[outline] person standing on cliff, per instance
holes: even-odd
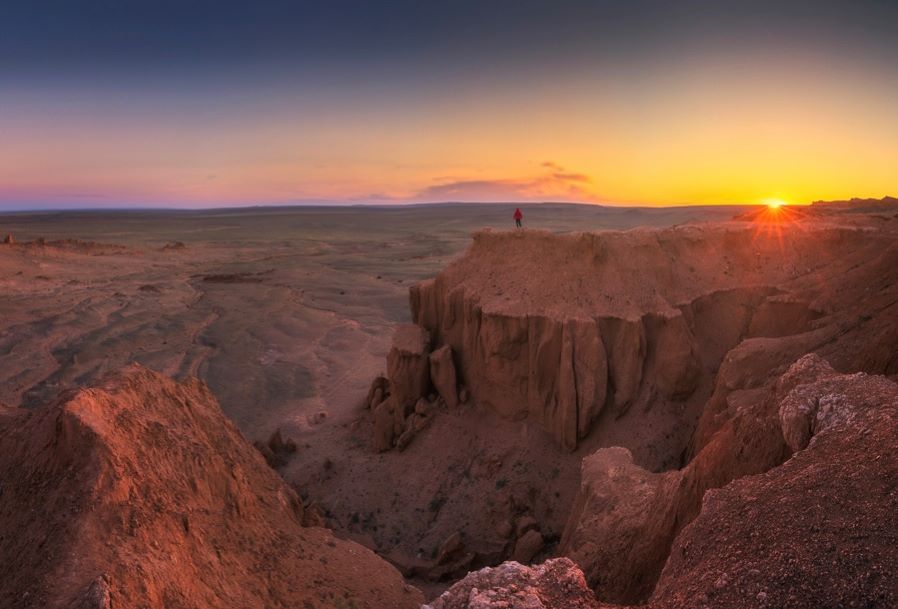
[[[522,223],[523,215],[520,208],[516,208],[513,217],[515,221],[516,228],[522,228]]]

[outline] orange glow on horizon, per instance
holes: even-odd
[[[194,206],[293,203],[307,201],[397,203],[451,201],[561,201],[630,205],[761,204],[772,194],[793,206],[814,201],[890,195],[898,185],[898,116],[891,102],[898,93],[898,83],[876,74],[810,71],[765,63],[739,71],[711,64],[686,67],[673,79],[669,74],[637,71],[606,75],[590,80],[579,74],[554,74],[552,80],[528,82],[522,91],[513,84],[466,91],[438,87],[405,106],[393,99],[369,99],[351,89],[328,92],[341,103],[312,102],[268,108],[263,98],[212,112],[183,110],[176,99],[163,109],[139,107],[125,99],[95,100],[64,112],[25,98],[6,106],[15,121],[0,122],[5,144],[0,149],[0,202],[31,201],[140,202]]]

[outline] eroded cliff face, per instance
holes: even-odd
[[[429,332],[434,346],[449,345],[455,355],[460,381],[469,388],[472,398],[510,419],[527,419],[547,430],[561,447],[574,450],[606,408],[618,418],[634,405],[645,407],[660,400],[687,403],[701,387],[709,387],[723,356],[745,338],[803,333],[822,313],[813,303],[787,290],[787,284],[799,277],[813,275],[834,262],[852,260],[878,246],[858,229],[826,228],[761,238],[751,226],[718,225],[661,230],[559,235],[530,231],[514,233],[478,232],[469,250],[432,280],[413,286],[409,295],[414,322]]]
[[[782,464],[755,475],[736,476],[728,483],[705,493],[698,478],[721,467],[721,458],[739,451],[723,442],[712,452],[710,443],[686,470],[657,474],[634,465],[628,452],[620,448],[604,448],[583,462],[584,487],[577,508],[582,529],[566,532],[567,541],[592,527],[592,546],[567,548],[591,553],[595,561],[586,563],[586,581],[591,568],[600,573],[596,601],[583,594],[582,552],[573,563],[561,558],[530,569],[512,562],[468,575],[431,605],[435,609],[485,609],[505,607],[602,607],[615,590],[622,599],[643,584],[627,574],[625,564],[647,560],[658,537],[670,535],[683,495],[702,490],[689,500],[697,514],[675,540],[654,590],[638,604],[645,609],[690,609],[709,606],[721,609],[853,607],[898,607],[898,580],[892,575],[898,563],[895,481],[898,477],[898,385],[882,376],[836,373],[824,359],[812,354],[800,358],[774,384],[768,411],[777,427],[756,432],[771,441],[778,438],[796,452]],[[550,587],[543,582],[553,573],[557,582]]]
[[[464,394],[475,407],[458,411],[474,417],[480,407],[547,432],[561,450],[582,463],[580,489],[573,502],[552,507],[569,513],[562,535],[558,527],[542,539],[550,554],[531,554],[530,559],[556,555],[572,558],[601,602],[639,604],[649,601],[680,535],[700,513],[705,495],[743,478],[777,470],[815,428],[794,423],[787,434],[779,411],[787,392],[776,380],[807,353],[823,355],[841,371],[898,374],[898,231],[871,219],[815,219],[802,213],[794,225],[773,227],[752,221],[621,233],[554,235],[539,232],[477,233],[470,249],[435,278],[412,288],[410,297],[415,331],[430,338],[415,357],[422,371],[431,351],[451,360],[458,395]],[[399,389],[406,380],[392,377],[381,383]],[[419,419],[404,409],[406,431]],[[477,530],[463,532],[467,539],[483,535]],[[438,400],[427,414],[439,417]],[[406,343],[399,332],[393,350]],[[513,557],[508,545],[497,557]]]
[[[782,434],[795,452],[784,464],[757,476],[746,476],[704,495],[699,516],[678,536],[648,606],[660,609],[685,609],[705,604],[717,607],[898,607],[898,579],[892,576],[898,563],[895,481],[898,477],[898,385],[879,375],[839,374],[819,356],[809,355],[798,360],[776,384],[776,402]]]
[[[213,395],[198,381],[178,383],[134,365],[98,386],[63,396],[57,403],[32,410],[0,408],[0,563],[5,567],[0,583],[0,606],[79,609],[309,607],[419,607],[421,593],[405,584],[398,572],[368,549],[336,538],[327,529],[303,526],[303,506],[296,495],[222,414]]]

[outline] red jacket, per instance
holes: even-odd
[[[518,207],[514,213],[513,218],[516,220],[520,220],[523,218],[523,214],[519,208]]]

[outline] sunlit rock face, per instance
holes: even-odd
[[[193,607],[220,608],[278,606],[333,607],[336,601],[359,607],[418,607],[423,599],[390,565],[360,545],[335,538],[327,529],[303,526],[303,507],[298,497],[221,412],[216,400],[205,386],[195,379],[180,383],[134,365],[93,387],[65,395],[55,403],[31,410],[0,408],[0,562],[8,567],[0,581],[0,606],[101,609]]]
[[[546,430],[562,448],[575,449],[607,408],[617,418],[633,407],[644,408],[658,402],[689,402],[703,388],[709,387],[724,355],[745,338],[802,334],[821,313],[807,296],[789,287],[800,278],[828,272],[833,263],[873,253],[883,243],[856,229],[832,227],[784,232],[775,237],[762,234],[754,223],[688,227],[657,230],[558,235],[535,231],[516,233],[476,232],[471,248],[434,278],[412,287],[410,298],[413,320],[430,333],[433,348],[448,344],[456,355],[461,381],[469,387],[472,398],[510,419],[527,419]]]
[[[469,574],[428,605],[424,605],[421,609],[599,609],[599,605],[586,584],[580,569],[567,558],[548,560],[540,565],[528,567],[515,562],[506,562],[494,568],[486,568]]]

